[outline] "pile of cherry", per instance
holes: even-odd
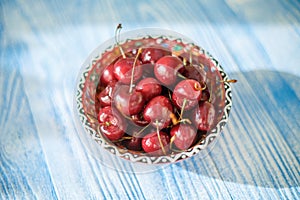
[[[103,72],[100,78],[96,93],[96,110],[98,113],[98,132],[116,145],[129,151],[133,151],[155,155],[166,155],[187,150],[200,141],[205,135],[210,130],[216,125],[216,112],[211,100],[211,92],[206,82],[207,78],[206,73],[201,63],[193,63],[187,59],[180,56],[176,56],[166,49],[149,47],[144,49],[136,49],[130,52],[124,53],[112,63],[104,68]]]

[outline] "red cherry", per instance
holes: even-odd
[[[201,98],[202,92],[200,83],[198,81],[191,79],[185,79],[187,80],[183,80],[176,85],[173,92],[172,97],[172,99],[175,104],[178,108],[182,109],[185,100],[184,110],[188,110],[192,108],[196,105]]]
[[[141,118],[143,117],[138,114],[134,114],[136,115],[131,115],[131,119],[133,123],[134,122],[136,125],[141,126],[145,126],[149,124],[149,122],[145,120],[144,120]]]
[[[169,150],[170,137],[169,136],[167,133],[160,131],[158,133],[156,132],[152,132],[145,136],[142,140],[142,147],[146,153],[151,153],[151,155],[162,155],[168,152]]]
[[[185,124],[180,124],[173,126],[170,132],[172,138],[174,138],[174,143],[178,149],[185,150],[189,148],[193,143],[194,142],[197,135],[197,132],[195,127],[191,125]]]
[[[182,62],[178,57],[172,56],[164,56],[157,61],[154,67],[154,73],[157,79],[162,83],[167,86],[170,86],[176,82],[177,77],[177,73],[179,69],[183,67],[183,63]]]
[[[155,127],[158,127],[159,130],[166,127],[170,124],[171,121],[170,114],[173,113],[173,108],[171,103],[168,98],[167,98],[164,96],[157,96],[155,97],[149,101],[145,108],[143,112],[143,116],[146,121]]]
[[[193,79],[196,80],[201,83],[202,81],[202,83],[206,82],[206,76],[207,72],[200,66],[198,65],[187,65],[187,67],[186,65],[182,71],[182,75],[187,78],[189,79]]]
[[[140,79],[144,79],[150,77],[154,77],[154,64],[145,64],[141,65],[143,73],[142,74],[142,78]]]
[[[210,93],[208,89],[206,87],[206,89],[202,91],[201,100],[202,101],[209,101],[210,97]]]
[[[123,119],[120,117],[118,113],[112,111],[112,110],[111,106],[106,106],[108,107],[101,108],[98,114],[98,120],[100,124],[99,127],[100,132],[106,136],[109,140],[117,140],[123,137],[123,136],[125,132],[124,131],[126,128],[126,123],[124,123]]]
[[[213,105],[210,103],[206,101],[201,103],[200,103],[198,108],[196,109],[195,110],[193,116],[193,120],[199,130],[204,131],[208,131],[212,129],[215,124],[215,117],[216,113]]]
[[[113,102],[117,109],[123,114],[127,116],[138,114],[142,109],[144,107],[144,103],[145,101],[143,96],[142,93],[135,90],[133,90],[130,94],[129,90],[130,86],[128,85],[121,85],[119,84],[115,86],[115,89],[113,95]]]
[[[168,55],[172,55],[170,54],[172,53],[163,49],[153,48],[147,48],[145,49],[144,49],[141,55],[141,59],[143,63],[149,63],[154,64],[158,60],[164,56]]]
[[[156,79],[149,77],[142,80],[137,84],[136,89],[138,91],[142,93],[146,101],[150,100],[151,99],[156,96],[160,95],[162,90],[162,88],[160,84]]]
[[[125,84],[129,84],[131,81],[132,77],[133,77],[133,82],[134,82],[141,78],[142,74],[141,62],[138,60],[136,61],[134,69],[133,76],[132,75],[133,65],[134,67],[135,58],[120,58],[114,65],[114,75],[116,78],[116,79]]]
[[[114,82],[107,83],[109,84],[104,88],[106,89],[102,90],[98,95],[97,93],[97,97],[99,101],[100,107],[111,106],[112,102],[112,96],[114,88],[115,88],[116,82],[112,81]]]
[[[127,149],[133,150],[136,151],[141,151],[142,149],[142,139],[143,138],[135,137],[130,138],[132,139],[126,140],[123,142]]]
[[[105,68],[102,73],[100,79],[101,86],[102,85],[106,85],[113,81],[116,81],[116,79],[114,75],[114,63],[111,64],[106,67]]]

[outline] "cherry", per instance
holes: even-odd
[[[181,109],[184,107],[185,110],[188,110],[194,107],[198,102],[201,98],[202,93],[202,89],[200,84],[198,81],[191,79],[185,79],[178,83],[175,87],[172,95],[172,99],[176,106]],[[185,106],[184,104],[185,102]]]
[[[150,77],[154,77],[154,64],[145,64],[141,65],[143,73],[142,74],[142,78],[140,79],[144,79]]]
[[[134,90],[131,91],[133,92],[129,92],[130,88],[130,86],[128,85],[123,85],[117,84],[113,93],[113,102],[117,109],[124,115],[128,116],[132,115],[137,114],[141,111],[144,106],[144,102],[145,102],[144,98],[141,92]]]
[[[206,75],[207,73],[202,66],[204,65],[190,65],[190,64],[185,66],[181,73],[182,73],[183,76],[189,79],[193,79],[198,81],[198,82],[202,83],[206,82]]]
[[[134,114],[136,115],[131,115],[131,119],[136,125],[141,126],[145,126],[149,124],[149,122],[141,118],[143,117],[138,114]]]
[[[150,153],[152,154],[150,155],[161,155],[166,154],[169,150],[169,148],[170,138],[168,134],[162,131],[158,131],[160,132],[152,132],[146,135],[142,140],[142,147],[145,152]]]
[[[159,82],[155,79],[151,77],[149,77],[142,80],[137,84],[136,89],[138,91],[142,93],[146,101],[148,101],[154,97],[160,95],[162,90],[162,88]]]
[[[144,49],[141,55],[141,61],[144,63],[148,63],[155,64],[157,60],[158,60],[164,56],[169,55],[171,55],[171,52],[169,51],[163,50],[165,49],[151,48],[147,48],[145,49]]]
[[[116,81],[116,79],[114,75],[114,63],[113,63],[109,65],[104,69],[100,78],[101,85],[107,85],[111,82]]]
[[[116,44],[119,48],[122,58],[119,58],[115,64],[114,63],[114,68],[113,72],[116,79],[125,84],[130,84],[132,87],[132,84],[142,76],[142,70],[140,66],[142,63],[138,59],[139,56],[141,52],[140,48],[134,57],[126,57],[126,56],[122,47],[119,42],[120,32],[122,28],[122,24],[118,24],[118,25],[115,31],[115,40]]]
[[[185,150],[189,148],[194,142],[197,135],[197,132],[195,127],[191,125],[185,124],[179,124],[174,126],[173,126],[170,132],[171,136],[171,142],[173,142],[178,149]]]
[[[116,82],[112,81],[113,82],[109,82],[107,86],[98,94],[97,93],[97,97],[99,101],[100,107],[111,106],[112,102],[112,96],[114,88],[115,88]]]
[[[156,78],[162,83],[167,86],[170,86],[176,82],[177,77],[177,73],[179,69],[183,67],[183,63],[182,62],[178,57],[172,56],[164,56],[157,61],[154,67],[154,73]]]
[[[148,102],[148,103],[144,109],[143,114],[144,119],[150,123],[151,123],[152,126],[157,127],[160,129],[167,127],[170,124],[171,120],[170,115],[173,111],[173,108],[171,103],[168,98],[167,98],[164,96],[156,96]]]
[[[200,103],[198,108],[194,110],[193,117],[193,121],[199,130],[204,131],[208,131],[212,129],[215,123],[215,116],[216,114],[215,109],[213,105],[207,101],[203,101],[205,102]]]
[[[137,151],[141,151],[142,149],[142,138],[136,137],[132,137],[131,139],[127,140],[126,140],[123,142],[126,147],[127,148],[131,150]]]
[[[206,89],[202,91],[201,100],[202,101],[209,101],[210,97],[210,93],[208,89],[206,87]]]
[[[125,132],[124,131],[126,128],[126,123],[124,123],[123,118],[120,117],[118,113],[112,111],[112,110],[111,106],[107,106],[105,107],[100,109],[98,115],[98,120],[100,124],[99,127],[99,131],[103,134],[110,140],[117,140],[123,137],[123,136]]]
[[[116,78],[116,79],[125,84],[127,84],[131,83],[132,78],[134,82],[141,78],[142,74],[141,62],[138,60],[137,60],[134,58],[120,58],[114,65],[114,75]],[[136,64],[135,61],[135,59],[136,60]],[[133,72],[133,77],[132,75]],[[134,66],[135,64],[135,68]]]
[[[134,125],[129,125],[126,132],[129,136],[127,137],[125,136],[126,139],[123,141],[123,145],[128,149],[136,151],[140,151],[142,150],[142,146],[141,141],[142,143],[142,137],[144,134],[144,129]]]

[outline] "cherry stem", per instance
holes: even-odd
[[[187,100],[185,97],[183,100],[183,102],[180,114],[179,118],[181,121],[182,118],[185,106],[186,106]]]
[[[105,126],[110,126],[111,124],[111,122],[106,121],[105,124]]]
[[[132,136],[127,136],[123,137],[117,140],[115,140],[111,141],[115,143],[116,142],[120,142],[125,140],[129,140],[132,139]]]
[[[91,122],[92,123],[94,123],[98,121],[97,118],[92,115],[93,114],[87,113],[87,116]]]
[[[144,127],[138,132],[134,135],[136,136],[139,135],[141,133],[148,127],[149,127],[150,123],[148,124]]]
[[[177,125],[177,124],[182,122],[183,123],[193,124],[192,123],[189,119],[180,119],[178,120],[175,115],[176,114],[171,113],[170,116],[170,117],[172,121],[173,125]]]
[[[174,113],[171,113],[170,116],[171,119],[174,126],[175,125],[179,123],[179,122]]]
[[[186,123],[191,124],[193,123],[188,119],[183,119],[178,122]]]
[[[119,24],[118,25],[115,31],[115,41],[117,45],[118,46],[120,51],[123,58],[126,58],[126,56],[119,42],[120,40],[120,32],[122,28],[122,24],[121,23]]]
[[[209,94],[210,94],[208,102],[211,103],[212,94],[213,88],[212,84],[209,85],[211,86],[210,89]]]
[[[194,88],[198,91],[200,91],[201,89],[201,91],[205,90],[207,86],[206,87],[206,83],[204,87],[201,87],[201,84],[198,82],[194,84]]]
[[[166,152],[163,145],[160,135],[158,126],[158,122],[156,119],[156,131],[160,145],[164,154],[165,156],[166,154]]]
[[[220,82],[232,83],[236,83],[238,81],[235,79],[231,79],[229,80],[221,80]]]
[[[183,58],[183,65],[186,66],[187,64],[187,62],[186,58]]]
[[[189,60],[191,66],[192,64],[192,52],[194,48],[194,46],[193,46],[190,51],[189,56]]]
[[[169,100],[170,99],[172,99],[172,96],[170,90],[168,89]]]
[[[188,79],[186,77],[179,73],[177,73],[177,76],[183,79]]]
[[[176,135],[173,135],[170,140],[170,147],[172,150],[172,147],[176,137]]]
[[[194,46],[190,48],[192,49],[189,51],[189,65],[192,66],[192,52],[194,48]],[[187,64],[187,60],[184,56],[183,58],[183,64],[186,68]]]
[[[132,72],[131,77],[129,91],[129,93],[132,93],[133,85],[134,77],[134,73],[136,65],[136,63],[140,54],[142,53],[142,48],[139,48],[133,64]]]

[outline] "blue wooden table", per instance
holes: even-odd
[[[300,3],[296,0],[241,1],[237,0],[187,1],[174,0],[152,1],[148,0],[134,1],[101,0],[97,1],[22,1],[14,0],[0,2],[0,181],[0,199],[252,199],[300,199]],[[81,65],[91,52],[100,44],[113,36],[116,25],[121,22],[125,31],[146,27],[167,28],[181,33],[192,39],[218,59],[231,78],[238,79],[238,83],[233,86],[233,107],[229,121],[214,146],[208,150],[204,156],[196,156],[185,161],[145,171],[121,171],[106,165],[88,152],[84,143],[80,139],[73,112],[73,102],[75,82]]]

